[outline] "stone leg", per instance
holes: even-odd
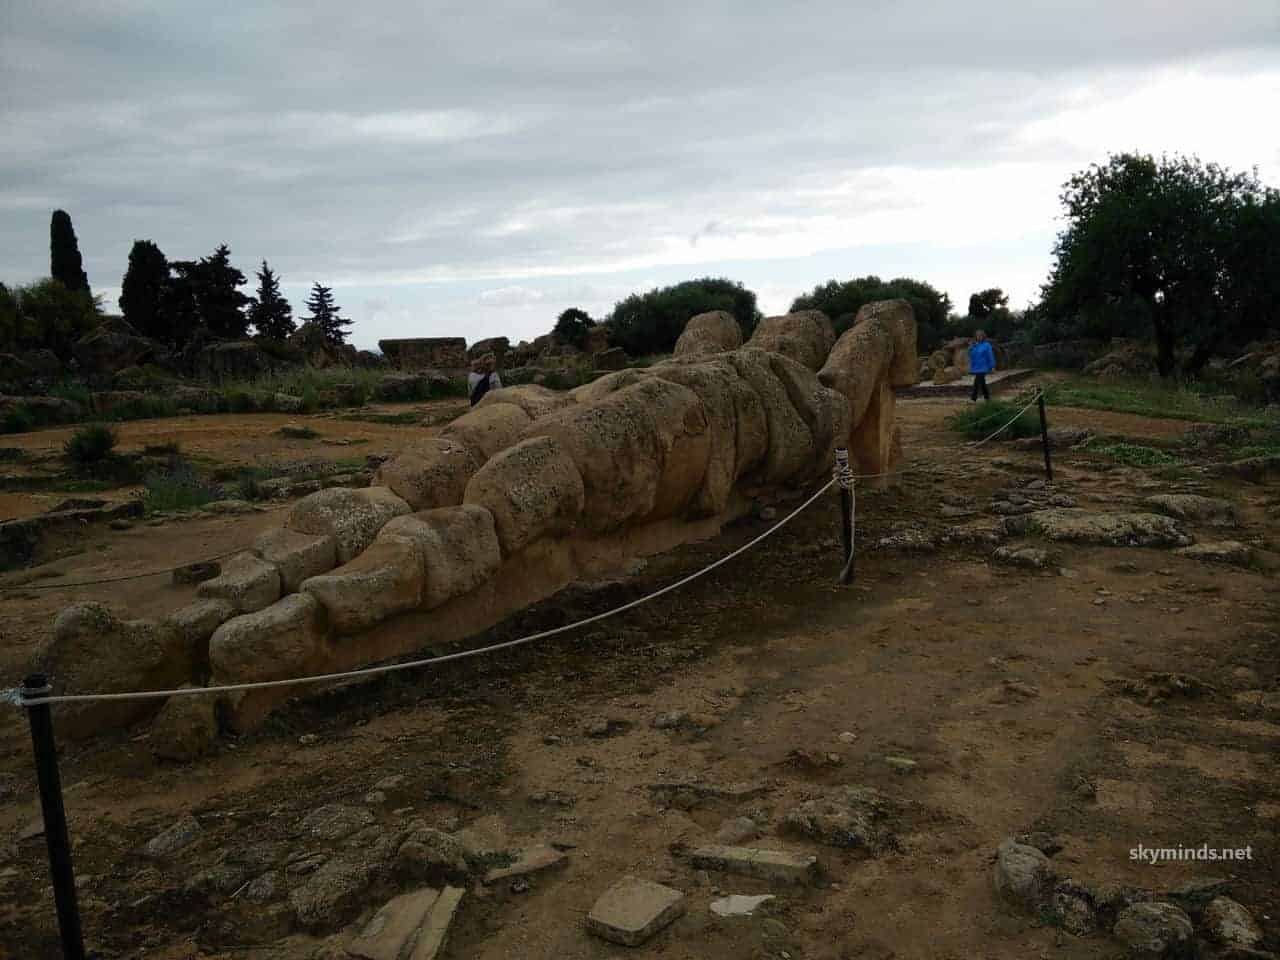
[[[901,458],[900,444],[896,442],[895,419],[895,393],[884,379],[875,388],[862,420],[855,426],[851,439],[851,452],[858,465],[857,470],[858,474],[875,474],[894,470]],[[884,487],[895,481],[896,477],[883,477],[875,479],[859,481],[860,483],[876,487]]]

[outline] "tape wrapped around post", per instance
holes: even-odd
[[[855,558],[855,490],[856,478],[850,466],[848,449],[842,447],[836,449],[833,479],[840,489],[842,522],[841,527],[844,565],[837,582],[844,585],[852,584],[854,578]]]

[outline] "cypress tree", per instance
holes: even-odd
[[[218,246],[211,257],[202,258],[198,275],[200,280],[196,294],[203,323],[214,336],[232,339],[247,337],[249,322],[243,310],[251,302],[249,297],[236,289],[247,282],[243,273],[229,263],[229,247],[223,244]]]
[[[291,305],[280,293],[278,276],[272,271],[267,262],[263,259],[261,270],[257,272],[258,284],[257,297],[251,302],[248,317],[258,335],[271,340],[284,341],[295,331],[296,325],[293,319]]]
[[[345,342],[347,332],[344,328],[350,326],[352,320],[339,316],[340,308],[333,301],[331,289],[315,282],[306,305],[311,314],[306,321],[314,323],[323,335],[325,343],[330,346],[339,346]]]
[[[52,215],[51,224],[51,276],[62,283],[69,290],[90,293],[87,275],[83,269],[82,258],[78,248],[78,243],[69,214],[62,210],[55,210]]]
[[[174,339],[164,308],[170,280],[169,264],[163,252],[151,240],[136,240],[131,249],[118,303],[126,320],[144,336],[172,343]]]

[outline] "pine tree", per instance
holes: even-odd
[[[212,256],[200,260],[200,285],[197,291],[197,298],[203,323],[214,336],[231,339],[247,337],[249,322],[243,310],[250,302],[250,298],[237,289],[247,282],[243,273],[230,265],[228,247],[224,244],[218,246]]]
[[[62,283],[69,290],[90,293],[90,288],[70,216],[64,210],[55,210],[52,215],[51,224],[51,276]]]
[[[135,240],[130,252],[127,271],[124,276],[118,304],[126,320],[144,336],[172,343],[173,334],[165,313],[165,300],[170,281],[170,270],[168,260],[156,244],[149,240]]]
[[[295,331],[296,325],[293,319],[291,305],[280,293],[278,277],[264,259],[261,270],[257,274],[259,282],[257,296],[251,303],[249,309],[249,320],[254,327],[257,335],[271,340],[284,341]]]
[[[345,342],[347,332],[344,328],[350,326],[352,320],[339,316],[340,308],[333,301],[331,289],[315,282],[306,305],[311,314],[307,321],[315,324],[322,334],[325,342],[329,346],[339,346]]]

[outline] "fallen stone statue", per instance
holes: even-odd
[[[497,389],[437,434],[412,441],[383,465],[367,489],[324,489],[298,501],[282,527],[261,534],[250,550],[224,561],[220,575],[199,585],[195,602],[160,620],[124,620],[100,603],[73,603],[56,617],[51,638],[37,654],[35,668],[57,679],[54,693],[102,693],[273,680],[348,670],[470,636],[581,578],[607,574],[640,557],[709,536],[759,502],[808,485],[830,473],[836,447],[848,446],[859,474],[884,474],[901,459],[892,388],[917,381],[916,326],[909,303],[893,300],[867,304],[839,340],[824,313],[808,311],[764,319],[744,346],[737,322],[724,311],[691,319],[671,358],[648,368],[618,370],[566,394],[531,385]],[[75,736],[140,720],[158,709],[158,700],[63,703],[57,709],[59,731]],[[252,728],[298,688],[271,688],[221,695],[216,706],[221,724],[238,733]]]

